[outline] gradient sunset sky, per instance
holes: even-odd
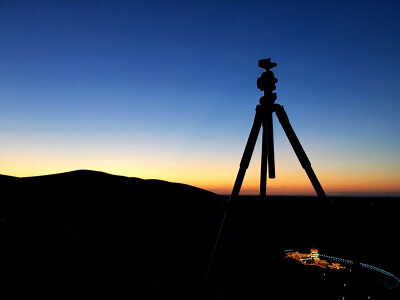
[[[262,71],[258,66],[258,59],[270,57],[279,65],[273,70],[277,78],[278,103],[284,105],[293,126],[327,195],[400,195],[400,1],[248,1],[10,1],[0,1],[0,174],[22,177],[57,173],[79,169],[96,170],[118,175],[145,178],[154,178],[189,184],[220,193],[229,194],[234,182],[261,93],[255,85]],[[275,116],[274,119],[276,166],[277,179],[268,181],[267,194],[313,194],[313,190]],[[243,194],[259,192],[260,138],[242,189]]]

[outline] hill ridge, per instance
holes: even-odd
[[[134,180],[139,180],[145,182],[151,182],[160,184],[168,184],[179,185],[183,187],[193,188],[199,190],[205,191],[212,194],[216,195],[215,193],[202,188],[197,187],[189,184],[179,182],[175,182],[161,179],[153,178],[145,179],[137,177],[132,176],[118,175],[102,171],[86,169],[78,169],[74,170],[56,173],[47,174],[21,177],[16,176],[6,175],[0,174],[0,183],[4,180],[22,179],[23,180],[38,180],[48,178],[53,178],[57,177],[66,176],[70,177],[71,176],[76,177],[80,176],[91,177],[94,179],[94,177],[111,178],[117,179],[117,178],[121,179]]]

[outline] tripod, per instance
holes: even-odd
[[[228,212],[229,204],[238,198],[245,174],[250,162],[261,127],[262,127],[262,147],[260,185],[260,197],[262,201],[266,196],[267,174],[268,169],[269,178],[275,178],[274,146],[273,135],[273,113],[275,112],[282,127],[287,137],[301,164],[308,176],[320,201],[326,201],[326,195],[315,174],[312,168],[309,160],[289,121],[288,117],[282,105],[274,104],[277,97],[273,92],[276,88],[275,84],[278,80],[274,77],[274,73],[270,70],[277,65],[270,58],[259,60],[258,66],[266,70],[257,80],[257,87],[265,93],[260,99],[256,109],[255,117],[245,149],[240,163],[240,167],[237,175],[231,195],[225,204],[225,211],[205,276],[204,283],[206,283],[213,260],[216,249],[222,232]]]

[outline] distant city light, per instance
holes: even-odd
[[[345,259],[328,255],[320,254],[318,251],[318,249],[312,248],[309,253],[300,253],[291,249],[285,250],[286,256],[297,260],[304,265],[313,265],[325,268],[328,267],[332,269],[343,269],[346,267],[340,266],[339,262],[352,265],[354,264],[354,261],[347,259]],[[395,281],[395,287],[400,286],[400,279],[393,274],[387,271],[377,267],[364,263],[359,263],[360,266],[371,270],[376,271],[389,277]],[[333,263],[329,264],[327,260],[321,260],[320,258],[330,259],[334,261]],[[350,267],[349,269],[350,273],[352,270]],[[325,272],[323,276],[326,276]],[[370,296],[367,297],[370,299]]]
[[[313,265],[324,268],[328,267],[332,269],[345,269],[345,267],[340,265],[341,264],[335,261],[331,263],[330,263],[326,260],[324,260],[320,259],[320,256],[318,250],[319,249],[313,248],[311,250],[310,248],[310,253],[300,253],[297,251],[290,251],[286,252],[286,257],[295,259],[302,263],[304,265],[309,265],[309,266]]]

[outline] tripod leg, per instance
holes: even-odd
[[[213,249],[207,269],[204,278],[203,284],[204,286],[207,282],[209,274],[217,247],[219,241],[221,236],[228,213],[227,211],[228,205],[232,200],[237,198],[239,194],[244,178],[245,174],[250,162],[256,143],[262,123],[264,119],[264,109],[260,104],[256,108],[256,113],[255,117],[248,140],[240,163],[240,167],[236,178],[232,192],[229,199],[225,204],[225,211],[220,227]]]
[[[288,117],[283,107],[283,106],[276,104],[274,106],[278,118],[297,156],[302,166],[305,170],[317,194],[320,199],[325,199],[326,195],[315,174],[312,168],[309,160],[289,121]]]
[[[269,178],[275,178],[275,169],[274,152],[274,148],[273,127],[273,121],[272,110],[267,112],[266,116],[267,124],[267,135],[268,141],[267,145],[268,149],[268,168]]]
[[[274,107],[278,118],[293,148],[302,166],[305,170],[320,200],[326,210],[330,213],[333,220],[338,226],[339,230],[344,238],[346,242],[348,248],[350,248],[350,256],[354,257],[354,261],[357,262],[357,255],[355,254],[353,240],[349,237],[335,211],[334,207],[334,203],[328,200],[325,193],[316,176],[313,170],[305,152],[300,143],[290,123],[287,115],[282,105],[275,104]],[[354,264],[357,266],[357,263]]]
[[[235,182],[231,195],[228,201],[229,202],[234,199],[238,197],[245,174],[250,162],[255,146],[264,117],[264,108],[259,104],[256,109],[256,113],[252,128],[241,160],[239,170]]]
[[[263,120],[262,127],[263,125],[262,136],[261,162],[260,183],[260,201],[262,202],[264,201],[266,197],[267,175],[268,150],[268,142],[267,131],[266,126],[267,128],[267,121],[265,117]]]
[[[268,168],[269,178],[275,178],[275,171],[274,150],[273,127],[272,110],[267,110],[265,114],[262,125],[263,126],[262,143],[261,173],[260,176],[260,199],[261,201],[265,200],[266,196],[267,178],[267,170]]]

